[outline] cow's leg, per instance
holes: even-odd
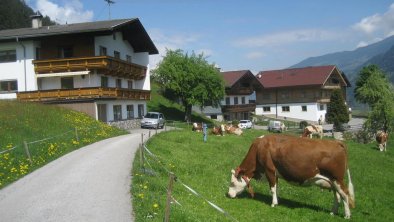
[[[271,188],[272,198],[272,202],[271,207],[276,207],[274,206],[278,205],[277,194],[277,186],[276,184],[272,187]]]
[[[272,195],[272,202],[271,207],[276,207],[274,206],[278,205],[277,192],[277,178],[275,174],[275,171],[271,172],[266,172],[266,177],[270,186],[270,190]]]
[[[379,150],[382,151],[384,150],[384,146],[381,142],[381,144],[379,144]]]
[[[345,192],[345,184],[344,186],[343,181],[335,181],[333,182],[336,192],[338,192],[342,200],[343,200],[345,213],[345,219],[350,219],[351,214],[349,206],[349,198],[347,194]]]
[[[341,197],[339,193],[334,190],[333,189],[334,199],[332,210],[331,215],[337,215],[338,213],[339,204],[341,199]]]

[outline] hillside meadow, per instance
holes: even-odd
[[[111,127],[106,124],[97,121],[85,114],[54,106],[14,101],[0,100],[0,189],[10,183],[20,178],[36,169],[61,156],[86,145],[108,138],[128,133],[120,129]],[[30,160],[26,151],[26,147],[29,149]]]
[[[168,131],[156,135],[147,142],[146,146],[155,156],[145,152],[145,171],[141,167],[138,153],[134,162],[132,184],[133,205],[136,221],[162,221],[164,217],[167,189],[169,182],[168,172],[172,171],[176,175],[177,179],[173,186],[173,200],[170,217],[171,221],[308,221],[345,221],[343,203],[339,209],[339,215],[331,216],[330,212],[332,205],[333,197],[332,193],[314,186],[307,188],[293,186],[280,179],[278,191],[279,206],[271,208],[271,196],[267,182],[252,180],[252,185],[256,194],[254,200],[245,192],[239,197],[232,199],[226,197],[230,180],[230,170],[238,166],[246,154],[252,141],[257,137],[268,132],[260,130],[246,130],[243,136],[227,135],[223,137],[209,135],[207,143],[203,143],[202,134],[193,132],[189,129]],[[394,185],[394,141],[392,137],[388,144],[388,151],[384,153],[377,150],[376,143],[366,144],[360,144],[353,142],[346,142],[349,152],[349,163],[356,196],[356,208],[352,210],[352,216],[351,221],[394,221],[394,195],[391,189]],[[221,212],[210,205],[207,200],[218,206],[225,211]],[[198,193],[193,193],[187,187],[191,188]]]

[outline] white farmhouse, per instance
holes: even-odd
[[[104,122],[117,121],[142,117],[147,111],[146,103],[150,98],[150,78],[149,55],[158,54],[158,51],[139,19],[123,19],[50,26],[41,26],[42,15],[33,16],[32,27],[0,31],[0,99],[17,99],[21,101],[32,101],[50,104],[56,104],[85,112],[95,118]]]

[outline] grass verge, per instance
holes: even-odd
[[[338,216],[329,216],[333,199],[333,193],[326,191],[322,191],[317,187],[302,188],[293,186],[280,179],[278,192],[279,206],[270,208],[271,195],[266,181],[251,181],[257,196],[253,199],[246,193],[235,199],[229,199],[225,195],[228,190],[230,171],[240,164],[255,137],[268,132],[256,130],[246,130],[243,136],[239,137],[231,135],[227,135],[223,137],[213,136],[208,136],[208,143],[203,142],[201,133],[194,133],[188,130],[169,131],[156,135],[148,141],[147,148],[157,156],[157,160],[146,153],[145,171],[141,171],[139,157],[134,160],[132,185],[133,205],[136,221],[162,221],[164,216],[166,195],[169,178],[166,169],[175,173],[178,179],[174,185],[173,196],[179,204],[171,203],[171,221],[306,221],[337,221],[342,219],[344,215],[343,204],[341,204]],[[393,221],[394,217],[392,200],[394,196],[391,191],[394,184],[394,157],[392,150],[394,140],[390,139],[387,153],[378,152],[375,144],[360,144],[352,142],[348,142],[350,168],[356,196],[356,208],[352,210],[352,221]],[[212,207],[205,199],[210,201],[225,210],[232,217],[227,217]],[[187,185],[199,193],[198,197],[182,185]]]
[[[53,160],[69,152],[100,140],[119,135],[125,134],[126,132],[99,122],[82,113],[58,107],[33,103],[24,103],[13,101],[0,101],[0,179],[0,188],[1,188]],[[27,155],[24,142],[25,141],[31,156],[31,162]]]

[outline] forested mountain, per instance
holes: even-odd
[[[9,29],[31,27],[31,20],[30,16],[36,13],[26,4],[24,0],[0,0],[0,30]],[[51,25],[56,24],[46,15],[43,19],[43,25]]]

